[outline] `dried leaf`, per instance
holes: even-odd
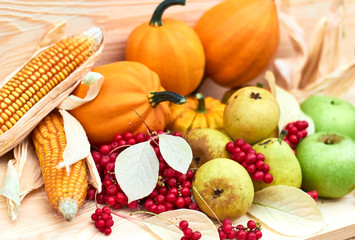
[[[180,239],[183,235],[182,231],[178,227],[179,222],[183,220],[188,221],[190,228],[194,231],[199,231],[202,235],[201,239],[206,240],[214,240],[219,239],[218,231],[213,223],[204,213],[193,210],[181,209],[179,210],[175,210],[162,213],[157,216],[146,218],[142,222],[163,240],[175,240]]]
[[[279,121],[278,126],[280,130],[284,128],[288,123],[299,120],[300,112],[301,112],[299,104],[296,98],[288,92],[280,87],[276,85],[276,98],[280,108],[280,117]]]
[[[65,37],[66,21],[63,21],[63,22],[56,24],[44,37],[38,45],[36,49],[36,50],[40,50],[41,48],[45,48],[59,41],[63,38]]]
[[[298,188],[280,185],[276,186],[271,186],[256,192],[254,196],[254,200],[252,205],[248,212],[269,227],[282,234],[290,236],[307,236],[318,232],[326,226],[320,211],[315,201],[306,193]]]
[[[152,146],[150,145],[150,141],[146,141],[129,147],[124,150],[120,153],[116,159],[115,168],[115,173],[117,181],[123,191],[127,196],[129,202],[140,199],[149,195],[154,189],[158,181],[159,167],[159,161]]]
[[[161,154],[165,160],[169,165],[169,166],[178,171],[185,174],[190,166],[193,156],[191,148],[184,138],[176,136],[168,135],[159,135],[159,147]]]

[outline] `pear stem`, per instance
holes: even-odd
[[[283,129],[280,134],[279,139],[278,137],[278,142],[281,144],[284,137],[287,135],[288,131],[284,129]]]

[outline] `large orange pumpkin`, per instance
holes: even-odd
[[[205,12],[197,22],[195,26],[195,30],[200,38],[205,51],[206,61],[206,75],[210,76],[214,81],[220,85],[230,87],[236,87],[253,79],[266,69],[270,61],[275,54],[279,44],[279,24],[275,4],[273,0],[225,0]]]
[[[132,31],[128,38],[126,45],[126,60],[140,62],[144,64],[159,75],[162,85],[166,90],[175,92],[185,96],[193,92],[199,85],[203,78],[205,63],[204,51],[201,42],[193,28],[181,21],[172,18],[162,19],[162,15],[165,9],[170,6],[178,4],[184,5],[186,0],[165,0],[157,7],[150,21],[139,26]]]
[[[144,123],[132,109],[138,113],[152,131],[164,129],[170,116],[169,104],[166,100],[181,104],[187,100],[183,97],[174,93],[164,91],[160,83],[158,75],[141,63],[123,61],[101,66],[93,69],[94,72],[98,72],[104,76],[104,80],[100,91],[95,99],[72,110],[70,112],[82,125],[86,132],[90,143],[97,146],[110,143],[113,141],[115,135],[130,132],[134,134],[141,132],[146,133],[147,129]],[[87,86],[82,84],[74,90],[74,95],[81,97],[85,96],[87,91]]]

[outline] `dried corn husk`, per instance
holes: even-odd
[[[308,97],[314,95],[326,95],[340,97],[346,96],[349,90],[354,89],[355,85],[355,59],[345,59],[340,56],[340,49],[344,36],[343,32],[344,8],[344,2],[341,0],[334,0],[331,6],[328,15],[320,19],[315,28],[313,39],[308,48],[303,31],[289,13],[289,0],[281,0],[279,6],[279,14],[280,22],[286,31],[296,56],[285,59],[278,58],[274,61],[273,66],[274,72],[277,82],[295,96],[300,103]]]
[[[51,95],[47,101],[49,101],[47,109],[48,113],[57,106],[64,119],[64,127],[67,143],[62,163],[57,167],[64,167],[68,170],[70,165],[84,158],[85,158],[88,166],[89,174],[89,182],[101,192],[101,180],[90,152],[90,145],[85,132],[78,121],[66,111],[76,107],[95,98],[100,90],[103,80],[103,76],[96,73],[88,72],[97,59],[102,49],[102,45],[98,52],[89,58],[87,62],[71,75],[68,78],[72,77],[66,85],[58,85],[59,89],[56,89],[56,95]],[[5,196],[9,215],[12,221],[16,220],[19,214],[22,199],[31,191],[42,186],[43,182],[39,161],[29,138],[26,138],[14,148],[14,159],[8,161],[8,167],[4,183],[0,190],[0,195]],[[83,79],[82,83],[91,86],[84,100],[74,96],[68,96],[75,87]],[[49,33],[45,39],[45,42],[50,44],[54,42],[49,38],[54,37],[57,41],[63,30],[63,23]],[[32,119],[33,127],[46,115],[42,110],[41,115],[31,111],[39,119]],[[32,128],[26,127],[25,137],[31,132]],[[41,109],[36,108],[38,112]],[[13,144],[18,141],[17,139]]]
[[[104,38],[102,30],[98,28],[91,28],[84,34],[97,39],[97,44],[99,44],[99,48],[94,54],[63,81],[54,88],[39,101],[10,129],[0,136],[0,156],[2,156],[17,145],[24,140],[24,139],[33,129],[39,122],[45,116],[63,101],[74,89],[90,70],[99,57],[102,51]],[[40,49],[34,53],[33,57],[46,49],[53,43],[59,41],[58,37],[62,35],[64,24],[60,24],[45,37],[43,42],[40,43],[41,49]],[[12,77],[15,74],[30,61],[30,59],[6,78],[0,82],[0,87],[4,86]]]

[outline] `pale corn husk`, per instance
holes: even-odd
[[[42,186],[43,182],[39,161],[32,144],[28,136],[36,125],[41,121],[43,117],[57,106],[64,119],[64,128],[67,140],[67,144],[63,158],[63,162],[57,167],[66,167],[68,170],[70,165],[84,158],[86,159],[89,177],[89,182],[101,192],[101,180],[90,152],[90,145],[85,132],[78,121],[66,111],[74,108],[95,98],[100,90],[103,80],[103,76],[97,73],[89,72],[91,68],[98,58],[103,48],[103,41],[97,52],[92,56],[86,62],[64,81],[66,84],[60,84],[50,92],[49,97],[46,97],[47,101],[46,111],[41,111],[37,105],[34,106],[38,113],[31,109],[32,119],[31,118],[32,127],[28,126],[22,129],[25,130],[23,139],[19,140],[14,137],[9,136],[12,144],[16,145],[14,149],[14,159],[9,161],[5,181],[1,187],[0,194],[6,198],[6,203],[8,207],[8,213],[12,221],[16,220],[19,214],[22,200],[29,192]],[[44,42],[50,44],[57,41],[62,37],[64,22],[54,28],[45,38]],[[91,86],[84,100],[74,96],[68,96],[79,83],[83,79],[82,83]],[[6,141],[0,143],[10,148],[7,151],[11,149]],[[7,132],[16,132],[11,130],[17,126],[16,125]],[[5,135],[11,135],[6,132],[0,138]],[[39,45],[43,47],[43,41]],[[17,127],[16,131],[22,130]],[[42,108],[45,101],[42,101]],[[18,145],[15,144],[19,141]]]
[[[279,58],[275,59],[273,63],[274,72],[277,82],[284,87],[301,102],[312,95],[326,95],[338,97],[344,97],[350,90],[355,88],[355,59],[344,59],[340,56],[339,52],[343,38],[343,28],[344,4],[342,0],[334,0],[327,16],[320,19],[315,28],[315,34],[309,48],[307,45],[303,31],[289,13],[289,0],[279,0],[279,15],[280,23],[285,29],[296,56],[283,59]]]
[[[99,46],[98,50],[85,62],[56,87],[54,88],[30,109],[13,127],[0,136],[0,156],[2,156],[17,145],[24,140],[24,139],[45,116],[62,102],[75,88],[90,70],[98,59],[102,51],[104,44],[103,31],[97,27],[89,30],[85,33],[91,36],[97,38],[97,42]],[[46,42],[41,42],[39,45],[43,47],[35,53],[32,58],[50,46],[44,46],[47,43],[51,43],[56,42],[60,39],[55,39],[49,40],[53,37],[56,38],[61,36],[62,28],[62,24],[58,27],[57,27],[46,36],[44,40]],[[0,83],[0,87],[4,86],[11,78],[15,74],[26,64],[30,61],[30,59],[11,74]]]

